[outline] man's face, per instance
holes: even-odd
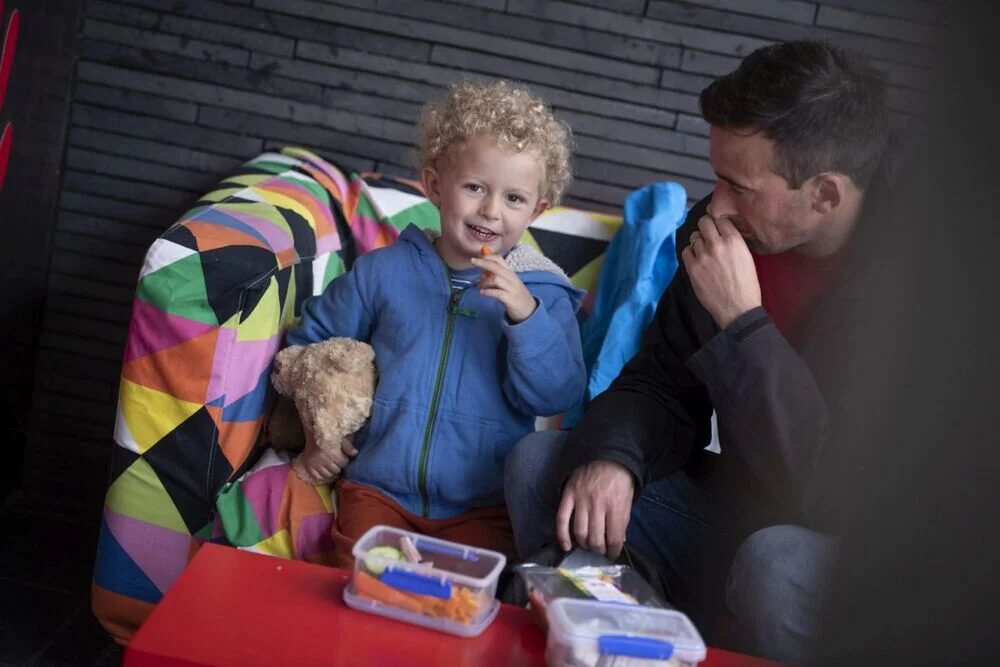
[[[791,190],[785,178],[772,171],[774,160],[774,143],[761,133],[711,126],[710,131],[710,162],[718,179],[707,211],[715,218],[728,218],[743,236],[750,250],[758,254],[775,254],[798,248],[815,240],[819,226],[819,217],[810,205],[805,188]]]

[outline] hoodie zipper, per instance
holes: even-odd
[[[457,315],[470,316],[477,316],[477,314],[458,307],[458,303],[463,292],[451,289],[451,270],[446,267],[446,285],[451,292],[448,306],[445,333],[442,345],[428,420],[424,435],[418,467],[418,486],[422,502],[422,517],[429,518],[429,496],[426,483],[427,463],[429,456],[430,443],[436,420],[444,374],[446,368],[455,321]]]

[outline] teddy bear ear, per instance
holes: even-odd
[[[303,346],[290,346],[277,353],[274,361],[271,378],[275,389],[284,396],[293,396],[296,375],[295,370],[297,363],[307,348]]]
[[[370,369],[374,360],[374,351],[370,344],[360,341],[351,340],[346,342],[342,357],[344,365],[349,366],[348,370],[353,373],[359,373],[364,372]]]

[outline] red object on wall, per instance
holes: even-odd
[[[7,123],[0,137],[0,190],[2,190],[11,149],[13,130],[11,123]]]
[[[0,52],[0,109],[1,111],[10,77],[19,31],[19,10],[14,10],[9,21]],[[13,126],[8,122],[0,135],[0,190],[2,190],[11,151],[13,136]],[[2,22],[3,14],[3,0],[0,0],[0,22]]]
[[[14,54],[16,48],[19,29],[19,10],[14,10],[9,21],[0,56],[0,109],[2,107],[13,64]],[[2,17],[2,6],[0,6],[0,17]]]

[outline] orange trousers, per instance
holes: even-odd
[[[334,485],[338,498],[337,518],[332,530],[334,545],[334,561],[336,566],[351,569],[355,566],[351,551],[355,543],[367,530],[376,525],[384,525],[475,547],[497,551],[507,556],[509,563],[515,556],[512,529],[506,507],[502,506],[477,509],[449,519],[431,520],[410,513],[392,499],[373,488],[344,480],[340,480]]]

